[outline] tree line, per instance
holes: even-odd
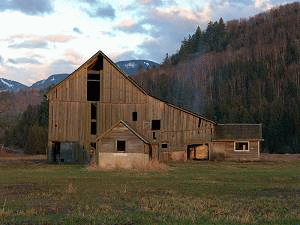
[[[151,81],[157,84],[162,83],[167,79],[180,83],[183,88],[180,95],[186,107],[196,112],[203,114],[219,123],[263,123],[263,151],[274,153],[300,153],[300,147],[300,22],[300,3],[291,3],[268,11],[255,16],[247,20],[245,19],[229,21],[225,24],[222,19],[218,21],[209,23],[205,31],[201,31],[198,26],[195,33],[184,40],[178,52],[171,56],[166,56],[161,68],[139,73],[134,77],[144,88],[148,88],[150,93],[168,100],[177,97],[170,91],[165,93],[159,90],[160,86],[151,87]],[[172,88],[167,85],[167,89]]]
[[[4,144],[8,146],[17,146],[24,149],[24,153],[29,154],[42,154],[46,153],[47,146],[48,140],[48,103],[45,98],[39,105],[28,105],[25,111],[20,114],[15,125],[9,129],[5,131],[4,138],[5,142]]]

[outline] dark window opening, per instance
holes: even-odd
[[[97,133],[97,123],[93,121],[92,123],[91,121],[91,133],[92,135],[96,135]]]
[[[162,144],[161,147],[163,148],[167,148],[168,146],[168,144]]]
[[[132,121],[137,121],[137,112],[132,112]]]
[[[94,70],[98,71],[103,70],[103,56],[99,55],[97,61],[93,64],[90,66],[89,66],[88,70]]]
[[[124,141],[117,141],[117,151],[125,152],[125,150],[126,142]]]
[[[152,120],[152,130],[160,130],[161,126],[161,121],[159,120]]]
[[[153,139],[156,139],[156,134],[157,133],[153,132]]]
[[[53,142],[52,145],[52,162],[59,162],[60,160],[60,142]]]
[[[200,128],[201,124],[201,119],[199,118],[198,124],[198,128]]]
[[[97,104],[96,103],[92,103],[91,106],[91,119],[94,120],[92,119],[96,120],[97,118]]]
[[[94,143],[90,143],[90,146],[92,150],[96,150],[96,143],[92,142]]]
[[[244,151],[249,150],[248,147],[248,142],[236,142],[235,145],[235,150],[240,151]]]
[[[98,81],[89,81],[88,79],[87,86],[87,100],[90,101],[99,101],[100,99],[100,82]]]
[[[91,81],[100,81],[100,74],[88,74],[88,80]]]

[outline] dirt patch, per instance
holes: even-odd
[[[276,162],[274,161],[284,162],[288,162],[293,161],[300,160],[300,154],[275,154],[265,153],[261,153],[261,158],[260,156],[261,161],[269,161]]]

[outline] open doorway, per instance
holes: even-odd
[[[188,145],[187,152],[187,159],[202,160],[208,160],[209,158],[209,151],[208,144],[195,144],[193,145]]]
[[[52,162],[57,163],[59,162],[60,158],[60,142],[53,142],[52,145]]]

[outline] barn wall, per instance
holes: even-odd
[[[173,106],[148,95],[119,71],[109,60],[103,57],[103,70],[95,71],[92,67],[100,57],[93,57],[84,64],[70,76],[50,91],[48,95],[49,103],[49,143],[53,141],[62,142],[79,142],[85,149],[89,148],[90,143],[96,143],[96,137],[101,136],[115,124],[121,120],[125,121],[128,125],[151,141],[153,141],[153,132],[155,132],[156,140],[159,150],[162,151],[161,144],[163,143],[168,145],[167,149],[162,149],[168,152],[179,151],[186,152],[188,144],[204,144],[209,141],[213,132],[214,124],[211,122]],[[87,88],[88,74],[97,74],[98,72],[100,76],[100,100],[92,103],[97,104],[97,135],[91,135],[91,102],[87,101]],[[158,131],[151,131],[151,124],[152,120],[161,120],[161,129]],[[132,113],[137,111],[137,121],[133,121]]]
[[[144,146],[144,142],[130,131],[130,130],[121,123],[113,129],[106,135],[99,140],[99,146],[98,150],[101,152],[112,153],[117,153],[117,140],[125,141],[126,143],[126,148],[125,153],[144,153],[148,154]]]
[[[259,160],[259,141],[249,141],[249,151],[234,151],[234,146],[235,142],[233,141],[219,141],[217,142],[212,142],[210,148],[210,154],[211,156],[214,152],[215,153],[225,154],[225,158],[229,160],[239,160],[243,161],[254,160]]]

